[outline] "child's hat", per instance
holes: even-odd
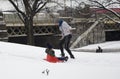
[[[52,47],[53,49],[52,44],[51,46],[48,42],[47,44],[47,48],[51,49]]]

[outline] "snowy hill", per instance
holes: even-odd
[[[105,53],[79,52],[73,52],[74,56],[75,54],[76,59],[69,59],[68,62],[62,63],[50,63],[43,60],[44,59],[46,55],[44,51],[45,51],[45,48],[31,46],[18,44],[5,42],[0,42],[0,79],[120,79],[120,52]],[[120,41],[116,41],[118,42],[112,42],[112,46],[111,43],[111,42],[101,44],[104,46],[111,49],[111,48],[115,48],[119,49],[120,48],[119,43]],[[95,45],[93,46],[89,45],[91,46],[82,47],[85,49],[89,48],[90,49],[95,49]],[[55,50],[57,56],[61,55],[60,54],[60,50]],[[68,55],[67,52],[66,55]],[[48,75],[47,73],[48,71]],[[97,48],[97,45],[96,46]]]
[[[113,42],[108,42],[97,44],[93,44],[83,47],[74,49],[72,50],[78,51],[82,51],[91,52],[95,52],[99,45],[103,50],[103,52],[120,52],[120,41],[111,41]]]

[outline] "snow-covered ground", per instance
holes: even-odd
[[[99,45],[103,50],[103,52],[120,52],[120,41],[111,41],[113,42],[108,42],[97,44],[93,44],[83,47],[74,49],[72,50],[78,51],[91,52],[95,52]]]
[[[50,63],[43,60],[44,59],[46,55],[45,52],[45,48],[31,46],[18,44],[5,42],[0,42],[0,79],[120,79],[120,52],[116,51],[118,52],[97,53],[93,52],[77,52],[73,51],[74,56],[75,54],[76,59],[69,59],[67,62],[63,63]],[[114,42],[110,42],[99,44],[94,45],[90,45],[85,47],[79,48],[82,49],[90,49],[94,50],[96,49],[98,45],[105,49],[120,49],[120,41],[116,41]],[[61,55],[60,54],[60,50],[55,50],[57,56]],[[68,55],[67,52],[66,55]],[[48,75],[47,73],[48,71]]]

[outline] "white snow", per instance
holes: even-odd
[[[111,41],[113,42],[108,42],[97,44],[92,44],[88,46],[83,47],[74,49],[72,50],[79,51],[77,50],[82,51],[86,51],[95,52],[99,45],[103,50],[105,52],[120,52],[120,41]]]
[[[50,63],[46,61],[42,60],[46,57],[45,48],[31,46],[19,44],[4,42],[0,42],[0,79],[120,79],[120,51],[114,52],[101,53],[89,52],[76,52],[72,51],[76,58],[74,59],[69,59],[67,62],[63,63]],[[117,41],[113,42],[109,42],[93,45],[86,46],[79,49],[91,49],[95,50],[96,49],[98,45],[104,48],[111,49],[120,49],[120,41]],[[60,50],[56,50],[55,48],[56,55],[59,56],[60,54]],[[68,55],[66,51],[66,55]],[[47,76],[47,72],[49,72],[48,74]]]

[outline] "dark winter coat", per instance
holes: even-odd
[[[55,52],[51,49],[47,48],[45,51],[46,53],[50,55],[55,57]]]

